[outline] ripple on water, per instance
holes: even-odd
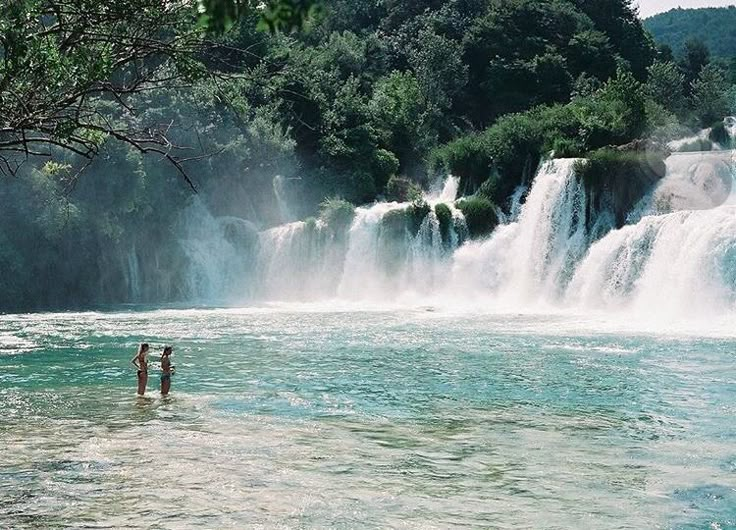
[[[34,343],[33,355],[0,355],[0,521],[13,527],[82,527],[86,526],[183,528],[302,527],[379,527],[614,528],[734,526],[732,394],[734,340],[565,332],[574,326],[563,317],[464,315],[462,319],[436,313],[323,311],[262,308],[253,310],[80,313],[8,316],[0,324],[0,332]],[[156,346],[175,343],[173,397],[160,399],[154,363],[146,399],[134,397],[135,373],[128,363],[137,344],[144,339]]]

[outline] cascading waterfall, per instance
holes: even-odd
[[[555,159],[543,164],[516,222],[499,226],[487,241],[467,243],[457,251],[454,257],[451,288],[452,292],[471,297],[483,296],[491,298],[494,305],[512,308],[524,307],[535,303],[554,302],[572,275],[572,268],[585,251],[588,242],[585,217],[586,199],[583,187],[574,174],[576,159]]]
[[[733,184],[734,173],[733,152],[715,152],[706,154],[673,155],[668,161],[668,175],[653,192],[654,198],[664,190],[671,191],[673,183],[686,182],[685,191],[675,197],[679,200],[652,206],[653,215],[646,215],[637,222],[610,233],[592,245],[584,260],[580,263],[568,290],[567,301],[570,305],[601,309],[620,308],[644,315],[656,314],[664,318],[733,310],[736,302],[736,193]],[[705,163],[709,171],[692,167],[693,157],[710,157]],[[706,177],[695,181],[700,187],[693,184],[693,177]],[[680,171],[683,166],[688,168],[684,175]],[[680,209],[684,204],[690,205],[690,209]],[[731,193],[723,197],[726,188]],[[704,203],[704,195],[711,203]]]
[[[423,197],[426,206],[398,202],[380,203],[356,209],[353,221],[347,232],[329,226],[322,221],[296,222],[270,229],[261,234],[257,263],[258,294],[265,300],[311,301],[338,298],[354,301],[385,301],[412,294],[427,295],[437,288],[449,269],[452,252],[462,241],[461,233],[463,224],[462,214],[453,206],[458,184],[457,179],[449,178],[440,192]],[[447,205],[453,216],[453,222],[444,235],[434,208],[439,203]]]
[[[572,304],[595,309],[617,308],[630,310],[641,315],[682,316],[689,314],[703,314],[733,308],[736,294],[736,206],[725,205],[711,210],[678,212],[657,216],[646,216],[638,223],[613,232],[594,244],[580,265],[569,288],[568,301]]]
[[[682,315],[692,311],[731,310],[736,306],[736,193],[733,186],[734,152],[724,150],[701,153],[675,153],[666,160],[667,174],[628,216],[628,224],[617,230],[604,195],[595,203],[600,211],[592,211],[593,204],[575,170],[579,159],[555,159],[543,163],[530,189],[518,188],[500,225],[485,240],[465,241],[464,217],[454,205],[459,181],[449,177],[443,188],[416,203],[381,202],[356,209],[350,226],[332,226],[321,220],[297,221],[257,233],[245,220],[212,217],[198,204],[181,242],[190,265],[189,291],[204,299],[221,299],[271,301],[321,301],[336,300],[385,303],[433,304],[447,302],[504,311],[567,309],[625,309],[628,313]],[[441,221],[434,209],[439,203],[447,206],[453,219]],[[736,133],[736,120],[725,121],[730,133]]]
[[[234,217],[213,217],[201,200],[196,200],[182,215],[182,236],[179,241],[187,262],[187,270],[185,291],[191,299],[206,301],[241,301],[248,298],[249,291],[249,280],[252,276],[254,250],[257,246],[258,236],[256,228],[248,221]]]

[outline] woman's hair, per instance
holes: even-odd
[[[165,346],[163,350],[163,355],[171,354],[173,349],[172,346]]]
[[[141,343],[139,347],[138,353],[140,354],[149,349],[149,344],[147,343]]]

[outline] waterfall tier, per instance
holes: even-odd
[[[245,303],[253,301],[291,301],[308,302],[338,300],[351,302],[440,304],[444,302],[515,311],[543,308],[625,309],[634,312],[685,315],[692,311],[731,311],[736,303],[736,202],[733,190],[733,150],[702,153],[678,153],[667,158],[667,174],[628,216],[628,224],[616,230],[613,213],[599,206],[606,201],[592,201],[576,172],[578,159],[555,159],[543,163],[528,193],[522,187],[514,194],[513,209],[498,216],[502,223],[485,239],[469,240],[463,215],[455,206],[458,181],[450,177],[442,189],[414,203],[382,202],[356,209],[351,224],[340,228],[321,220],[299,221],[257,233],[252,225],[232,218],[215,218],[198,211],[198,222],[189,224],[181,243],[190,265],[188,289],[201,299]],[[732,130],[736,122],[726,122]]]

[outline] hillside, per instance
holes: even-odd
[[[686,9],[679,8],[647,18],[644,22],[644,26],[651,32],[658,44],[668,44],[676,54],[681,50],[683,45],[689,38],[694,37],[698,38],[705,42],[710,49],[712,55],[729,58],[736,56],[736,7],[714,8]]]

